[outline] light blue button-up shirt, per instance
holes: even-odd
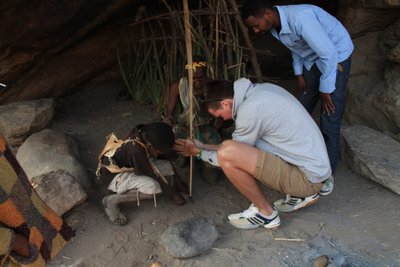
[[[353,44],[348,32],[338,20],[322,9],[316,6],[310,5],[289,5],[287,6],[275,6],[279,13],[281,24],[281,31],[278,33],[275,28],[271,30],[272,35],[290,49],[292,53],[294,71],[295,75],[301,75],[303,72],[303,66],[309,71],[315,62],[321,73],[319,91],[325,93],[332,93],[335,89],[337,64],[347,59],[351,54],[354,48]]]

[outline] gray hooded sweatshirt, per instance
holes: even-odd
[[[287,162],[297,166],[304,172],[309,180],[314,183],[318,183],[327,179],[331,174],[331,169],[324,140],[318,127],[314,121],[298,100],[284,89],[276,85],[268,83],[256,84],[252,84],[250,80],[242,78],[234,82],[233,116],[236,126],[233,136],[233,140],[253,146],[277,156]]]

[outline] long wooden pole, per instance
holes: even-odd
[[[188,70],[189,97],[189,138],[193,140],[193,78],[192,55],[192,49],[191,30],[190,17],[188,4],[188,0],[183,0],[184,16],[185,37],[187,57],[187,63],[189,67]],[[190,179],[189,188],[189,197],[192,197],[192,192],[193,170],[193,158],[191,155],[190,160],[189,181]]]
[[[260,67],[258,63],[258,62],[255,50],[252,44],[249,36],[247,27],[245,25],[242,20],[235,0],[230,0],[231,5],[233,9],[235,16],[235,18],[241,30],[246,43],[248,48],[249,48],[251,55],[250,60],[251,58],[252,65],[258,82],[262,82],[262,75]]]

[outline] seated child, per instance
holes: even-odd
[[[139,125],[133,129],[125,140],[118,139],[112,134],[108,137],[108,141],[99,157],[99,165],[97,169],[96,174],[100,182],[107,181],[111,181],[107,188],[114,193],[107,196],[102,199],[102,204],[105,214],[112,223],[119,225],[124,225],[128,222],[125,215],[121,213],[118,205],[122,203],[137,202],[139,206],[140,199],[153,199],[156,206],[156,200],[155,195],[164,191],[172,198],[177,205],[183,205],[185,200],[178,191],[187,193],[187,186],[180,179],[173,166],[169,160],[162,160],[156,157],[170,152],[175,142],[175,138],[171,126],[163,122],[148,123],[150,124]]]

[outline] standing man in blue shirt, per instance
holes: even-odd
[[[294,72],[298,81],[297,87],[300,92],[298,99],[311,115],[319,99],[321,100],[321,107],[320,126],[327,148],[332,170],[333,173],[337,166],[340,155],[340,129],[345,100],[345,92],[350,71],[351,55],[354,47],[348,32],[337,19],[319,7],[311,5],[300,5],[274,6],[267,0],[245,0],[242,9],[242,17],[247,26],[253,29],[254,33],[264,33],[270,31],[274,37],[291,50],[292,54]],[[333,176],[326,183],[320,195],[328,195],[333,189]]]

